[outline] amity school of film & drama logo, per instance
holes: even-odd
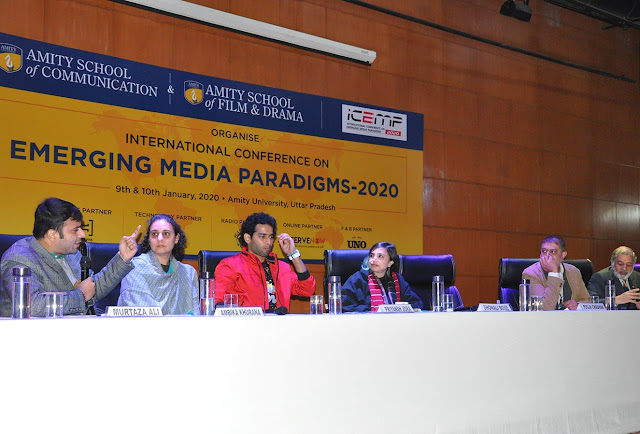
[[[8,73],[18,72],[22,67],[23,52],[21,48],[12,44],[6,43],[0,43],[0,68]]]
[[[204,94],[204,86],[200,83],[196,81],[190,80],[184,81],[184,96],[187,101],[192,105],[196,105],[202,102]]]

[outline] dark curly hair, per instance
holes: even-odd
[[[83,217],[81,212],[76,206],[69,202],[55,197],[49,197],[42,201],[36,208],[34,218],[34,224],[32,234],[37,239],[42,239],[49,229],[54,229],[60,234],[60,238],[64,238],[63,229],[65,221],[70,218],[75,221],[82,222]]]
[[[369,252],[369,257],[375,249],[380,248],[384,248],[388,253],[390,258],[393,262],[390,268],[390,271],[399,272],[399,266],[400,262],[399,255],[397,251],[396,247],[393,243],[387,242],[378,242],[372,246]]]
[[[164,214],[156,214],[147,221],[147,229],[141,244],[141,253],[148,253],[151,249],[149,242],[150,228],[155,221],[162,220],[167,221],[173,228],[176,235],[179,235],[179,239],[175,244],[172,250],[172,255],[178,260],[182,260],[185,254],[185,250],[187,243],[187,238],[185,233],[180,226],[171,216]]]
[[[255,227],[259,224],[263,224],[270,225],[273,229],[275,237],[277,230],[277,226],[275,218],[265,213],[260,212],[252,214],[246,218],[243,222],[239,231],[235,235],[241,247],[245,247],[248,245],[244,239],[244,234],[249,234],[251,237],[255,231]]]

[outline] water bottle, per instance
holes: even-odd
[[[202,272],[199,281],[199,293],[200,299],[201,315],[213,315],[215,308],[215,284],[213,272]]]
[[[12,268],[13,284],[12,292],[13,306],[12,317],[15,319],[19,319],[30,318],[30,294],[31,272],[28,267],[20,266]]]
[[[329,314],[341,314],[342,312],[341,284],[341,280],[340,276],[330,276],[329,279],[328,289],[329,303]]]
[[[531,309],[530,300],[531,296],[530,289],[530,279],[522,279],[519,288],[519,311],[530,311]]]
[[[608,310],[616,310],[615,291],[615,287],[612,280],[607,280],[605,288],[605,308]]]
[[[432,287],[432,311],[437,312],[442,312],[444,309],[444,277],[441,275],[433,276]]]

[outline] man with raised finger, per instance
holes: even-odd
[[[604,301],[605,295],[605,287],[607,280],[611,280],[615,287],[617,309],[624,310],[636,310],[640,309],[640,291],[637,286],[640,285],[640,273],[633,270],[637,259],[636,255],[633,250],[625,246],[620,246],[614,250],[611,256],[611,265],[608,267],[595,273],[591,278],[588,285],[588,290],[590,294],[599,296],[601,301]]]
[[[28,267],[31,272],[30,292],[31,296],[31,316],[45,316],[45,292],[66,292],[64,299],[64,315],[86,314],[94,302],[104,297],[116,287],[124,276],[133,268],[131,261],[138,249],[136,241],[140,226],[129,236],[123,236],[119,244],[119,251],[114,257],[101,271],[85,279],[80,281],[81,271],[80,263],[82,254],[77,250],[86,234],[82,229],[82,212],[72,203],[51,196],[39,204],[35,212],[33,236],[19,240],[3,253],[0,265],[2,285],[0,291],[0,316],[12,316],[12,269],[17,266]]]
[[[590,301],[589,295],[582,279],[580,271],[574,266],[563,262],[567,254],[564,241],[560,236],[552,235],[544,239],[541,244],[540,255],[540,260],[524,270],[521,278],[530,280],[531,295],[542,296],[544,310],[568,309],[573,310],[577,309],[578,303]]]

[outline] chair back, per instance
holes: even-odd
[[[431,287],[432,288],[433,277],[437,275],[442,275],[444,279],[445,289],[446,293],[453,294],[454,308],[464,306],[461,295],[455,285],[455,264],[453,255],[449,254],[441,255],[400,255],[400,273],[409,284],[411,288],[423,301],[423,310],[430,310],[432,307]]]
[[[202,276],[204,272],[209,272],[214,273],[217,266],[220,261],[228,257],[233,256],[239,253],[239,251],[221,251],[205,250],[201,250],[198,254],[199,275]]]
[[[522,277],[522,272],[531,265],[539,261],[539,258],[501,258],[499,264],[499,290],[498,295],[501,303],[510,303],[514,310],[519,310],[519,287]],[[571,259],[563,262],[576,266],[580,271],[586,287],[593,273],[593,263],[588,259]]]
[[[513,310],[519,310],[519,287],[522,277],[522,272],[531,265],[539,261],[539,258],[501,258],[499,262],[499,283],[498,296],[501,303],[507,303],[511,304]]]
[[[594,272],[594,268],[592,262],[588,259],[571,259],[567,260],[564,260],[564,262],[572,265],[579,269],[581,273],[583,282],[586,288],[587,287],[592,276]]]
[[[329,276],[340,276],[342,285],[353,274],[361,269],[361,265],[369,253],[369,249],[329,249],[324,251],[324,262],[325,268],[323,284],[325,300],[328,302],[328,288]]]
[[[25,238],[29,236],[30,235],[18,235],[0,234],[0,257],[3,255],[6,250],[10,247],[17,241],[23,238]]]
[[[638,264],[634,264],[634,270],[638,272],[640,272],[640,263],[636,263]]]
[[[88,253],[90,260],[90,267],[93,272],[97,273],[101,271],[116,254],[119,250],[119,243],[100,243],[86,242]],[[94,307],[97,314],[101,314],[105,313],[108,306],[117,306],[118,299],[120,294],[121,285],[119,282],[116,287],[105,297],[95,302]],[[139,249],[135,256],[141,255],[140,249]]]

